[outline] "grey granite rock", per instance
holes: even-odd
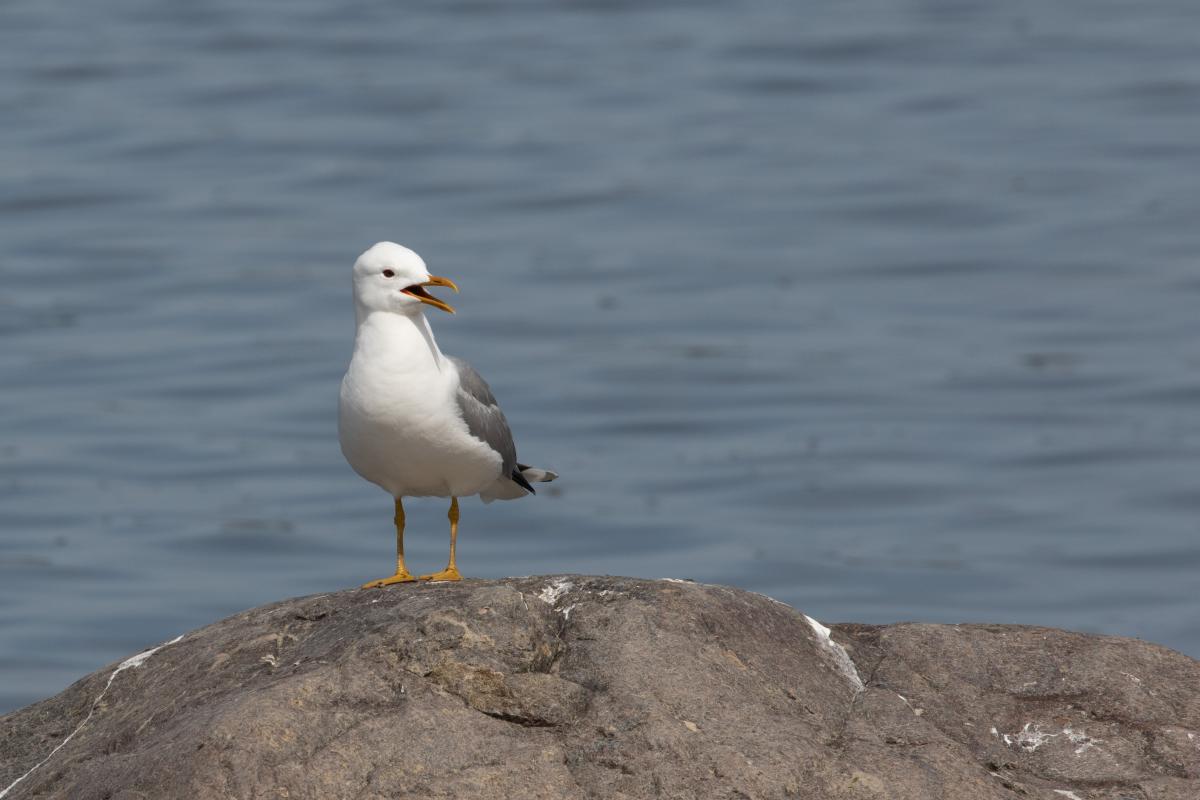
[[[0,792],[19,778],[5,799],[262,798],[743,798],[1157,800],[1200,798],[1200,663],[1161,647],[1133,640],[1014,626],[835,625],[832,633],[783,604],[741,590],[683,582],[561,576],[395,587],[295,599],[245,612],[81,680],[60,695],[0,718]]]

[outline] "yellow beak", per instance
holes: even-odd
[[[430,276],[427,281],[421,284],[407,287],[402,291],[422,302],[452,314],[455,313],[454,309],[448,304],[425,291],[424,286],[432,286],[447,287],[458,293],[458,288],[454,282],[446,277]]]

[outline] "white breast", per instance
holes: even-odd
[[[422,314],[414,318],[379,311],[363,320],[356,335],[354,354],[341,386],[339,410],[339,438],[344,456],[358,474],[396,496],[469,496],[493,484],[501,475],[501,455],[470,434],[459,412],[456,399],[458,380],[454,364],[440,354]]]

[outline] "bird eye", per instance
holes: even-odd
[[[390,269],[386,269],[382,271],[382,275],[386,278],[392,278],[395,276],[395,272]]]

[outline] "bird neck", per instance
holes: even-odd
[[[355,340],[355,355],[362,355],[378,362],[395,362],[389,365],[396,370],[402,370],[430,366],[441,371],[445,358],[439,349],[431,329],[423,313],[408,316],[389,312],[378,311],[369,313],[359,320]]]

